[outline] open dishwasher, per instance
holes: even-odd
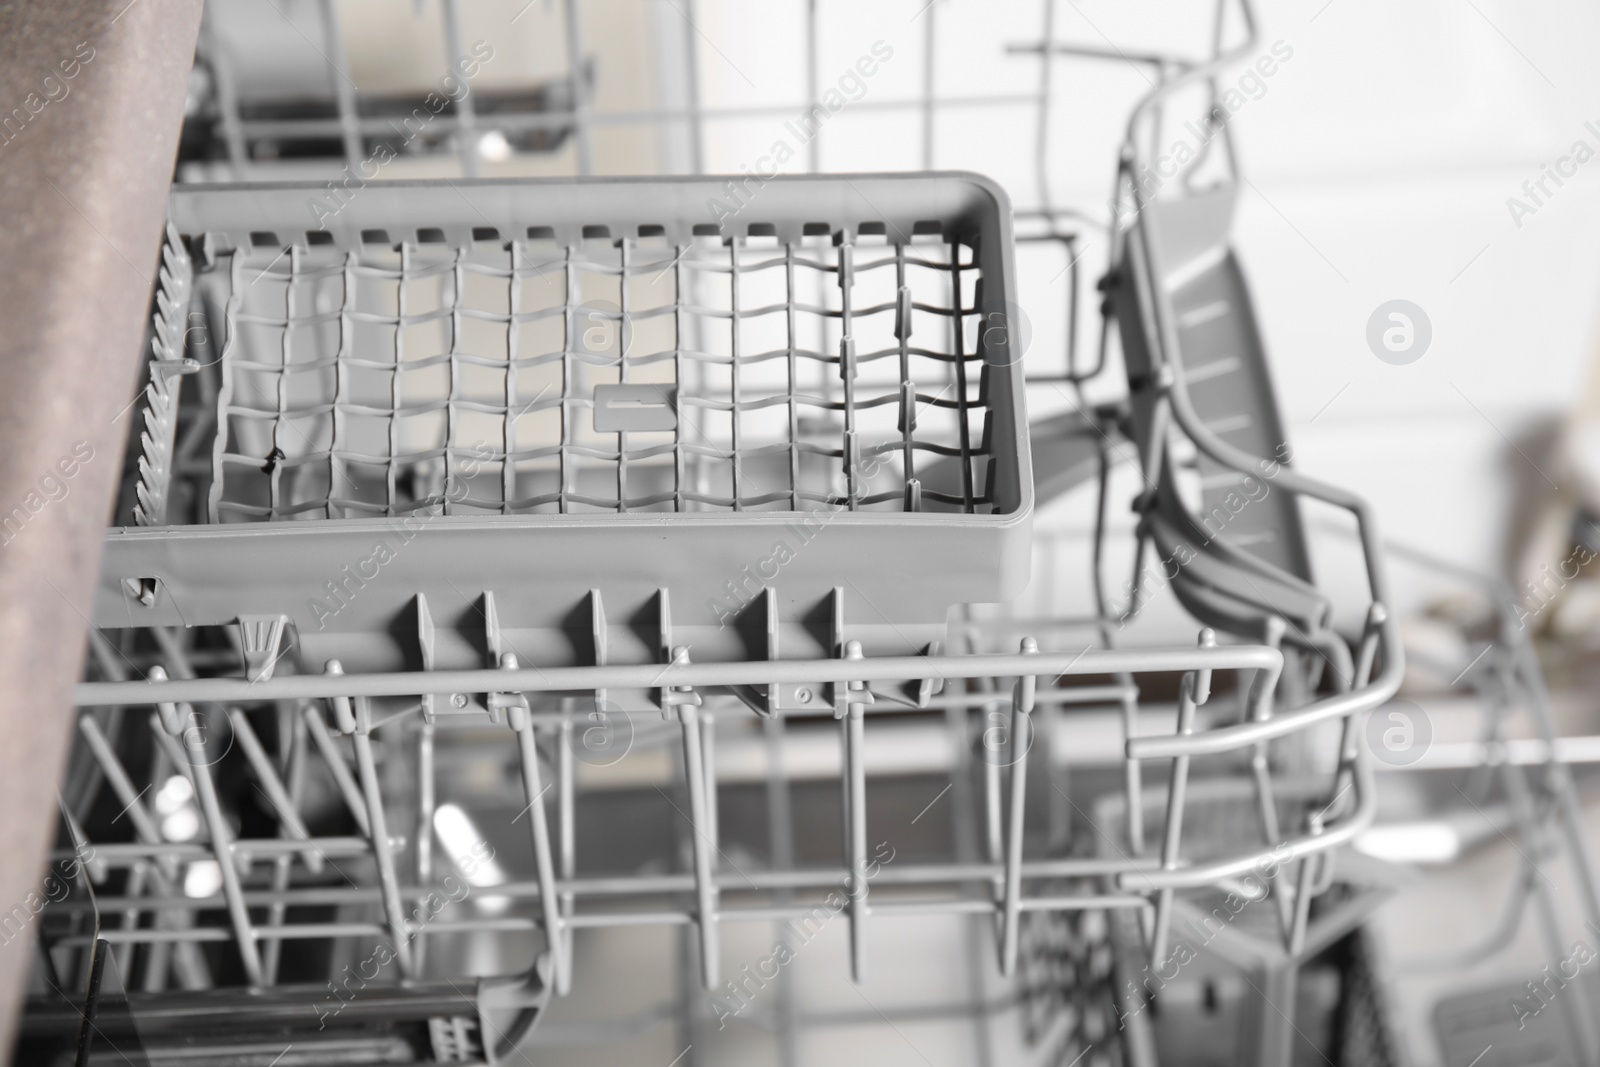
[[[975,173],[378,181],[336,195],[319,183],[180,183],[173,191],[135,449],[104,563],[34,982],[19,1053],[45,1063],[701,1063],[1378,1064],[1407,1062],[1392,1008],[1392,969],[1367,920],[1406,880],[1396,867],[1350,847],[1375,821],[1389,709],[1407,668],[1376,517],[1358,494],[1315,481],[1293,461],[1230,224],[1239,183],[1217,77],[1260,49],[1250,3],[1219,4],[1210,58],[1137,57],[1156,77],[1132,110],[1115,175],[1095,362],[1080,369],[1078,233],[1072,213],[1043,211],[1025,237],[1065,247],[1070,326],[1064,375],[1030,368],[1008,194]],[[1600,924],[1593,870],[1531,647],[1507,624],[1459,676],[1482,692],[1489,737],[1515,704],[1539,707],[1547,757],[1533,777],[1485,746],[1529,855],[1514,908],[1533,901],[1554,952],[1575,928],[1541,884],[1550,858],[1571,860],[1582,918]],[[1086,501],[1095,558],[1075,606],[1039,615],[1015,606],[1039,557],[1033,513],[1058,496]],[[1364,586],[1325,589],[1313,574],[1303,500],[1352,518]],[[1114,471],[1138,475],[1132,578],[1114,592],[1102,565]],[[1194,93],[1210,138],[1177,178],[1152,180],[1167,114]],[[1171,594],[1196,623],[1192,644],[1153,646],[1125,633],[1151,599]],[[218,91],[217,149],[237,157],[250,143],[217,53],[203,53]],[[1540,1032],[1592,1063],[1600,1041],[1581,1011]],[[342,90],[330,104],[347,159],[367,152],[361,119]],[[497,121],[457,105],[436,150],[447,155]],[[549,97],[583,143],[585,77],[574,62],[571,85]],[[1029,421],[1028,405],[1043,388],[1069,407]],[[1041,71],[1061,53],[1046,0]],[[1476,1037],[1441,1015],[1451,1057]],[[1072,752],[1097,744],[1111,756],[1084,770]],[[1125,385],[1114,401],[1086,397],[1109,379]]]

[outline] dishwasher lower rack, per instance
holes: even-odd
[[[291,629],[310,660],[373,670],[482,666],[486,624],[540,662],[654,662],[660,645],[693,644],[700,659],[822,655],[836,589],[853,600],[868,654],[915,654],[936,640],[951,604],[1004,601],[1026,582],[1032,500],[1022,369],[1008,333],[1016,299],[1008,202],[1002,189],[973,174],[821,177],[392,182],[347,189],[305,185],[179,187],[173,192],[131,525],[111,531],[95,618],[99,626],[216,625],[248,618]]]
[[[730,926],[782,922],[793,932],[836,919],[848,932],[849,976],[865,979],[875,925],[908,915],[989,916],[998,974],[1038,973],[1040,919],[1126,912],[1140,917],[1150,952],[1163,953],[1179,891],[1230,884],[1269,861],[1287,873],[1308,870],[1371,822],[1375,797],[1366,751],[1347,743],[1325,773],[1317,814],[1224,842],[1184,822],[1191,773],[1235,775],[1264,744],[1341,721],[1348,724],[1389,696],[1389,677],[1275,716],[1270,711],[1284,656],[1269,646],[1216,646],[1208,633],[1191,649],[1042,651],[1028,638],[1014,654],[866,657],[853,640],[832,660],[615,666],[534,666],[509,655],[496,670],[296,674],[249,680],[236,648],[203,630],[154,629],[95,639],[96,679],[78,688],[80,746],[64,794],[72,845],[55,860],[81,859],[96,896],[97,931],[75,922],[42,931],[48,954],[66,976],[93,966],[84,949],[98,943],[124,976],[129,1010],[165,1020],[189,988],[256,990],[301,1007],[273,1016],[280,1036],[318,1030],[329,1019],[371,1041],[398,1041],[396,1019],[457,1037],[467,1062],[491,1061],[511,1046],[493,1031],[532,1028],[550,1000],[573,989],[577,941],[601,931],[661,926],[685,929],[706,1004],[737,1005],[750,975],[723,946]],[[761,728],[827,738],[837,756],[840,861],[800,862],[776,842],[766,863],[730,847],[721,827],[737,813],[719,776],[718,738],[758,720],[745,689],[788,685],[814,693],[811,719],[775,708]],[[1040,840],[1039,783],[1052,772],[1034,720],[1107,702],[1123,709],[1126,845],[1102,856]],[[953,730],[955,797],[987,831],[987,846],[971,856],[919,856],[868,807],[885,783],[865,765],[868,741],[898,717],[942,714]],[[674,768],[664,786],[638,789],[629,821],[601,820],[623,858],[600,872],[579,869],[597,825],[579,816],[596,798],[580,781],[583,771],[641,761]],[[1172,733],[1151,734],[1139,721],[1136,680],[1181,675]],[[683,830],[675,853],[625,829],[654,813]],[[506,774],[448,773],[462,747],[498,759]],[[1209,713],[1212,680],[1239,679],[1243,710]],[[1259,811],[1280,810],[1271,776],[1254,778]],[[461,995],[445,1017],[433,998],[439,980],[454,980]],[[624,710],[604,696],[654,690],[656,703]],[[1147,795],[1140,768],[1167,772],[1164,796]],[[1387,633],[1374,625],[1363,639],[1368,670]],[[767,789],[788,788],[783,757],[766,769]],[[1100,1021],[1096,1034],[1115,1041],[1116,1021]],[[1075,685],[1107,675],[1129,683]]]

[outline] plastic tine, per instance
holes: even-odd
[[[568,971],[564,958],[565,950],[549,828],[547,822],[537,745],[527,696],[522,693],[489,694],[491,705],[508,710],[509,727],[516,733],[528,806],[523,811],[530,821],[541,908],[548,948],[557,980]],[[507,651],[501,655],[501,669],[516,670],[518,666],[517,654]]]
[[[563,713],[559,727],[556,757],[559,865],[561,879],[569,881],[576,876],[575,782],[573,700],[563,699]],[[574,931],[570,926],[564,926],[565,944],[561,959],[566,968],[557,977],[558,986],[564,990],[570,989]],[[564,921],[574,913],[575,895],[569,891],[560,894],[561,913]],[[606,713],[597,701],[596,712],[603,723]]]
[[[163,841],[157,823],[147,809],[121,761],[93,717],[85,715],[79,718],[79,728],[133,826],[137,837],[149,845]],[[199,946],[191,942],[180,941],[175,943],[176,965],[181,979],[188,988],[210,985],[210,976]],[[157,891],[165,897],[177,894],[178,862],[171,855],[157,855],[151,877]],[[171,915],[182,917],[185,913],[176,909]],[[152,950],[165,947],[152,944]]]
[[[850,936],[852,977],[858,983],[865,980],[866,962],[864,927],[867,914],[867,843],[864,754],[864,716],[866,705],[874,700],[864,681],[851,681],[846,684],[844,730],[848,803],[847,814],[847,846],[850,870]],[[861,642],[853,640],[846,643],[844,659],[859,660],[864,658]]]
[[[168,735],[181,740],[186,764],[189,769],[220,870],[227,907],[248,983],[253,986],[261,986],[263,979],[262,963],[244,899],[229,828],[224,818],[207,764],[204,730],[192,725],[194,713],[190,704],[163,702],[158,705],[161,724]],[[149,669],[148,678],[156,683],[167,680],[166,671],[157,664]]]
[[[1294,903],[1294,917],[1285,946],[1290,957],[1297,959],[1304,950],[1311,901],[1316,891],[1316,874],[1328,857],[1322,854],[1314,854],[1302,860],[1299,867]],[[1321,814],[1313,813],[1308,823],[1312,835],[1320,835],[1324,829]]]
[[[1163,870],[1173,870],[1178,866],[1189,773],[1190,756],[1184,755],[1173,759],[1161,859]],[[1181,688],[1177,731],[1180,736],[1194,733],[1197,709],[1208,700],[1211,682],[1211,671],[1206,668],[1186,674]],[[1152,941],[1151,954],[1157,965],[1165,958],[1175,890],[1165,887],[1159,892]],[[1199,644],[1203,649],[1217,646],[1214,630],[1207,628],[1200,633]]]
[[[1275,843],[1282,840],[1272,785],[1267,745],[1261,742],[1253,747],[1250,763],[1252,778],[1255,788],[1260,825],[1266,840]],[[1289,893],[1278,893],[1275,898],[1280,931],[1286,942],[1291,935],[1294,917]],[[1264,623],[1264,643],[1273,648],[1280,648],[1287,628],[1286,620],[1278,616],[1269,616]],[[1271,715],[1272,704],[1270,695],[1264,693],[1261,699],[1253,701],[1252,719],[1262,722]],[[1265,676],[1258,671],[1253,683],[1257,687],[1265,686]]]
[[[687,788],[690,804],[690,815],[693,831],[692,846],[700,938],[702,980],[707,991],[715,988],[720,978],[720,952],[717,920],[718,896],[714,881],[713,853],[715,849],[711,819],[707,811],[709,798],[700,715],[701,696],[689,687],[676,687],[668,692],[669,710],[674,707],[681,726]],[[674,651],[674,665],[685,665],[689,662],[688,647],[681,646]]]
[[[311,836],[270,759],[242,710],[238,708],[230,708],[228,714],[236,738],[258,779],[267,798],[290,836],[298,840],[309,841]],[[313,873],[321,873],[324,860],[315,847],[308,847],[303,854],[307,869]]]
[[[1031,738],[1030,719],[1035,703],[1037,677],[1031,674],[1020,676],[1014,690],[1010,730],[1011,770],[1008,835],[1006,846],[1001,972],[1009,977],[1015,970],[1019,948],[1019,928],[1021,897],[1021,878],[1028,758]],[[1038,642],[1030,636],[1022,638],[1020,650],[1024,655],[1037,655]]]
[[[319,709],[308,703],[301,711],[310,735],[328,767],[337,787],[361,834],[365,836],[370,834],[370,826],[364,801],[344,755],[330,733]],[[347,698],[334,698],[347,702]]]
[[[371,738],[372,729],[370,699],[356,697],[354,711],[355,725],[351,735],[357,762],[357,771],[368,815],[369,835],[378,871],[385,914],[394,943],[394,951],[402,972],[407,977],[415,977],[415,962],[411,950],[410,937],[400,893],[400,884],[392,844],[387,828],[386,816]],[[338,661],[329,661],[328,672],[333,673]]]
[[[1124,762],[1124,786],[1127,815],[1127,833],[1131,855],[1142,855],[1145,847],[1142,778],[1142,766],[1139,760],[1129,759]],[[1125,743],[1139,735],[1138,706],[1138,693],[1134,691],[1123,695],[1121,699],[1121,713]]]
[[[280,737],[286,738],[287,758],[284,772],[286,793],[291,811],[296,811],[303,796],[308,741],[306,723],[295,714],[292,702],[278,702],[274,708],[279,714]],[[289,907],[282,897],[291,884],[295,857],[287,853],[274,858],[270,884],[272,892],[280,897],[268,906],[266,925],[269,929],[284,926]],[[263,948],[263,960],[266,983],[270,985],[277,983],[284,942],[282,938],[272,937]],[[278,837],[288,836],[287,828],[280,824]]]
[[[1324,819],[1337,814],[1346,795],[1353,784],[1357,721],[1358,716],[1346,716],[1342,723],[1334,792],[1322,814]],[[1388,616],[1383,605],[1374,603],[1369,609],[1362,640],[1358,650],[1352,680],[1353,688],[1363,688],[1369,683],[1383,624]]]

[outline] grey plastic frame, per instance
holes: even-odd
[[[665,587],[678,605],[715,622],[703,606],[746,566],[771,554],[774,539],[804,516],[798,512],[446,516],[427,519],[428,531],[385,568],[384,580],[363,591],[359,610],[315,620],[308,594],[370,552],[374,534],[394,525],[393,519],[336,519],[307,522],[111,529],[93,621],[100,627],[224,624],[244,614],[285,615],[305,636],[322,628],[347,640],[328,651],[358,659],[373,651],[373,666],[400,666],[386,639],[370,640],[406,615],[420,593],[433,605],[458,605],[460,618],[440,617],[441,630],[467,624],[477,609],[462,598],[496,593],[500,626],[511,633],[555,630],[596,589],[614,618],[633,618]],[[726,238],[756,232],[798,242],[807,223],[823,222],[852,241],[867,222],[908,239],[920,223],[937,222],[946,236],[970,243],[982,278],[977,313],[1005,315],[1016,303],[1010,202],[1002,188],[976,173],[781,177],[766,181],[738,217],[719,228],[707,201],[726,197],[726,177],[375,183],[359,189],[326,223],[337,247],[360,248],[364,231],[382,229],[399,241],[420,226],[442,229],[448,242],[470,242],[473,230],[492,226],[504,237],[548,226],[561,243],[582,240],[585,226],[605,225],[616,238],[659,226],[674,243],[715,232]],[[869,653],[918,652],[955,603],[1004,601],[1023,588],[1029,567],[1033,494],[1021,366],[1003,329],[985,336],[994,514],[834,512],[824,533],[796,554],[773,584],[780,625],[800,633],[841,585],[872,625],[860,634]],[[177,187],[171,201],[172,227],[189,241],[195,260],[250,245],[252,232],[269,231],[302,244],[313,219],[306,200],[327,191],[316,185],[272,183]],[[709,626],[696,652],[722,645],[732,657],[741,651]],[[153,578],[157,593],[148,605],[137,594]]]

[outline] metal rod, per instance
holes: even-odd
[[[356,169],[363,155],[363,144],[355,86],[343,68],[348,62],[348,53],[335,0],[319,0],[319,8],[328,50],[327,61],[331,69],[330,82],[335,94],[346,162],[349,167]]]
[[[158,700],[227,703],[299,698],[414,696],[427,692],[549,692],[686,686],[700,688],[778,684],[842,684],[852,679],[864,682],[1012,677],[1031,672],[1041,677],[1139,672],[1143,673],[1251,669],[1267,671],[1274,682],[1282,664],[1282,652],[1261,645],[1231,645],[1210,649],[1182,648],[1039,653],[1036,657],[1005,655],[867,657],[846,667],[841,659],[619,665],[380,673],[339,675],[279,675],[252,684],[241,678],[79,683],[74,695],[77,706],[148,705]],[[1189,740],[1192,745],[1208,737],[1224,738],[1213,751],[1223,751],[1275,738],[1317,722],[1373,708],[1393,694],[1380,689],[1332,697],[1264,723],[1222,728]],[[1144,738],[1130,755],[1137,759],[1171,759],[1171,738]],[[1397,625],[1386,620],[1383,645],[1386,653],[1400,644]]]
[[[685,11],[684,25],[685,69],[685,94],[689,118],[690,156],[692,173],[701,174],[706,173],[704,145],[704,128],[705,116],[700,93],[699,76],[696,7],[695,0],[682,0]]]
[[[808,117],[819,104],[817,0],[806,0],[805,57],[806,91],[805,113]],[[815,134],[808,143],[808,169],[812,174],[820,171],[820,151],[821,127],[819,123]]]
[[[460,99],[455,101],[458,129],[457,148],[466,178],[478,178],[481,171],[476,123],[475,104],[469,79],[462,78],[464,90]],[[460,73],[459,65],[465,57],[462,41],[459,0],[441,0],[448,68],[452,77]]]
[[[694,909],[665,909],[653,911],[577,914],[568,921],[577,929],[615,929],[645,926],[686,926],[695,924]],[[373,922],[297,923],[257,929],[258,940],[326,939],[332,937],[375,937],[388,933],[385,925]],[[1020,903],[1023,912],[1062,912],[1144,908],[1149,900],[1139,895],[1096,894],[1079,897],[1063,896],[1027,898]],[[967,898],[942,901],[911,900],[874,903],[872,916],[886,918],[938,915],[976,915],[992,913],[993,905],[987,901]],[[540,930],[540,921],[524,916],[501,916],[456,920],[437,919],[415,930],[416,938],[467,933]],[[229,931],[215,927],[198,927],[182,930],[102,930],[99,936],[113,944],[149,944],[229,941]],[[719,919],[726,923],[768,923],[800,920],[812,916],[819,904],[784,906],[738,907],[722,909]],[[80,945],[92,942],[92,936],[58,938],[57,945]]]
[[[1365,748],[1358,749],[1354,790],[1357,798],[1357,807],[1349,817],[1321,834],[1310,834],[1283,840],[1272,848],[1259,850],[1249,857],[1242,856],[1181,866],[1174,870],[1162,870],[1118,875],[1118,881],[1124,889],[1192,888],[1214,884],[1223,879],[1248,873],[1254,869],[1276,862],[1280,865],[1320,851],[1329,851],[1352,840],[1371,825],[1376,816],[1377,798],[1372,769]]]
[[[935,25],[937,6],[936,0],[929,0],[924,15],[926,20],[924,28],[924,73],[922,91],[922,169],[933,170],[934,146],[934,124],[935,110],[934,89],[936,82],[936,36]],[[1047,9],[1054,0],[1045,0]]]
[[[509,132],[566,130],[574,126],[576,112],[570,109],[536,112],[493,112],[476,115],[479,129]],[[242,120],[241,129],[248,137],[275,138],[338,136],[344,127],[336,118],[283,118]],[[636,126],[691,121],[696,113],[690,108],[588,111],[590,126]],[[936,102],[941,109],[1015,108],[1037,102],[1037,92],[1026,93],[942,96]],[[704,107],[700,113],[702,120],[733,121],[754,118],[792,118],[797,103]],[[879,100],[868,97],[850,104],[851,113],[920,111],[923,106],[920,97],[894,100]],[[359,117],[354,126],[361,134],[377,136],[393,132],[393,119]],[[432,119],[428,129],[448,133],[460,128],[455,116],[441,112]],[[1018,212],[1019,218],[1038,213]],[[1052,214],[1065,214],[1064,208]]]
[[[194,842],[112,842],[96,844],[96,860],[110,867],[124,867],[154,856],[169,856],[176,860],[193,860],[214,858],[215,854],[208,845]],[[308,843],[285,838],[251,838],[235,841],[232,847],[241,860],[302,853]],[[370,851],[370,840],[365,837],[318,837],[309,841],[327,858],[364,855]],[[63,860],[74,858],[71,851],[55,850],[50,854],[54,859]]]
[[[721,893],[774,893],[828,889],[848,882],[848,867],[780,871],[752,871],[714,875],[713,883]],[[669,895],[692,891],[697,887],[692,873],[556,880],[555,891],[591,898],[608,898]],[[1002,865],[928,864],[911,866],[902,862],[880,868],[874,880],[879,887],[984,884],[1004,874]],[[279,903],[295,906],[342,905],[381,903],[380,891],[375,887],[305,886],[282,891],[246,890],[243,899],[252,907]],[[1158,862],[1086,858],[1023,862],[1023,880],[1087,878],[1158,869]],[[97,897],[100,906],[112,908],[136,907],[145,911],[174,907],[208,911],[224,905],[224,897]],[[475,888],[474,895],[482,899],[530,899],[539,897],[540,885],[536,879]],[[120,845],[98,844],[96,857],[106,859],[111,867],[126,866],[141,859],[169,854],[162,848],[127,849]],[[343,854],[363,854],[369,850],[364,838],[316,839],[343,847]],[[435,890],[435,886],[401,886],[402,900],[419,900]],[[204,845],[166,846],[188,850],[174,855],[184,857],[204,855]],[[281,855],[300,846],[293,842],[265,838],[282,846],[270,855]],[[71,851],[60,851],[55,859],[71,859]],[[258,841],[241,842],[241,853]],[[62,903],[65,914],[74,905]],[[983,910],[992,911],[992,904],[984,903]],[[108,855],[107,848],[123,849]]]
[[[209,67],[216,84],[217,103],[220,112],[224,143],[227,148],[232,176],[236,180],[247,179],[249,157],[242,127],[232,60],[224,55],[219,39],[211,26],[202,24],[202,52],[211,59]]]
[[[1161,853],[1163,870],[1174,870],[1179,864],[1182,831],[1189,776],[1189,757],[1180,756],[1173,759]],[[1208,699],[1211,681],[1209,674],[1196,673],[1185,676],[1180,688],[1178,731],[1180,735],[1187,735],[1193,732],[1197,708]],[[1175,891],[1170,887],[1159,890],[1150,953],[1158,966],[1165,958]],[[1209,628],[1202,631],[1200,638],[1201,648],[1215,645],[1215,634]]]
[[[564,0],[563,6],[566,49],[571,76],[571,88],[573,107],[572,119],[575,124],[579,173],[586,176],[594,172],[590,111],[587,83],[583,69],[585,63],[582,28],[578,0]]]
[[[1035,142],[1035,165],[1040,204],[1044,211],[1049,211],[1051,202],[1048,168],[1048,136],[1050,128],[1051,87],[1053,67],[1051,51],[1054,45],[1054,22],[1055,0],[1043,0],[1043,20],[1042,39],[1044,43],[1039,51],[1040,63],[1038,97],[1036,111]]]

